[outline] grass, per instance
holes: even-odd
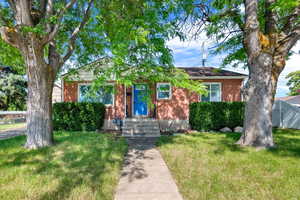
[[[111,135],[79,132],[55,132],[55,139],[57,143],[55,146],[43,148],[39,150],[27,150],[22,147],[25,141],[25,137],[21,136],[11,139],[0,141],[0,199],[10,200],[23,199],[38,200],[73,199],[78,199],[87,200],[94,199],[109,200],[113,199],[114,192],[119,176],[119,172],[127,146],[125,140],[121,139],[114,139]]]
[[[0,131],[8,130],[17,128],[21,128],[24,127],[25,128],[26,127],[26,123],[16,123],[14,124],[1,124],[0,127]]]
[[[180,191],[186,200],[214,199],[223,200],[234,200],[239,199],[248,200],[252,199],[259,200],[272,199],[277,200],[286,199],[293,200],[300,199],[300,130],[290,130],[278,129],[274,131],[274,137],[277,145],[277,149],[258,151],[252,148],[244,148],[234,145],[234,142],[238,140],[240,134],[234,133],[230,134],[212,133],[199,133],[190,135],[167,137],[162,137],[158,143],[160,151],[171,171],[176,181]]]

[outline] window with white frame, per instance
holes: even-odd
[[[113,105],[114,99],[113,85],[107,85],[100,87],[97,91],[93,93],[91,90],[91,85],[89,84],[81,84],[79,85],[78,94],[78,101],[81,102],[98,102],[102,103],[106,105]]]
[[[172,91],[171,84],[169,83],[157,83],[157,99],[171,99]]]
[[[201,101],[204,102],[220,102],[221,100],[221,83],[204,83],[205,87],[206,86],[208,93],[207,95],[202,95],[201,97]]]

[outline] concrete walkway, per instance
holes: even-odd
[[[138,139],[128,139],[129,147],[129,151],[126,157],[120,179],[115,196],[115,200],[183,200],[174,181],[166,164],[162,158],[159,152],[155,147],[155,140],[150,138],[142,138]]]
[[[0,131],[0,140],[6,139],[14,137],[21,135],[25,135],[26,129],[27,128],[15,128],[17,129],[1,130]]]

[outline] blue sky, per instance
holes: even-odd
[[[202,66],[202,56],[201,45],[204,40],[207,48],[213,46],[212,42],[204,39],[200,40],[181,41],[177,38],[170,40],[167,44],[173,51],[174,58],[175,62],[175,66],[180,67],[193,67]],[[284,70],[281,74],[279,78],[276,96],[277,97],[287,96],[288,91],[286,75],[293,71],[300,70],[300,54],[293,54],[287,62]],[[217,56],[209,54],[207,58],[206,66],[219,67],[221,62],[224,55],[217,55]],[[225,69],[243,73],[248,74],[247,70],[240,68],[234,68],[226,67]],[[296,46],[292,50],[296,52],[300,52],[300,42],[298,42]]]

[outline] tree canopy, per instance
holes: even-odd
[[[285,77],[288,79],[289,79],[287,84],[289,87],[289,95],[293,96],[298,95],[300,95],[300,70],[297,70],[299,71],[295,71],[290,73]]]
[[[225,55],[222,65],[224,67],[228,65],[237,67],[240,66],[247,67],[247,55],[245,47],[245,39],[244,35],[245,29],[245,5],[243,0],[212,0],[194,1],[190,0],[184,2],[183,6],[185,12],[181,17],[182,24],[187,24],[187,26],[183,26],[183,31],[188,31],[193,30],[193,37],[197,37],[202,33],[204,33],[215,42],[215,46],[209,48],[212,53]],[[299,38],[297,36],[299,32],[300,15],[299,0],[259,0],[257,14],[258,14],[259,30],[261,34],[260,38],[265,46],[269,45],[266,43],[274,42],[269,39],[270,34],[275,34],[278,39],[282,42],[290,40],[290,47],[294,46],[294,44]],[[290,51],[287,57],[294,53]],[[268,13],[273,13],[274,15],[268,15]],[[274,26],[270,27],[271,22]],[[194,7],[190,8],[192,4]]]
[[[124,1],[114,0],[92,1],[76,0],[78,1],[66,1],[66,4],[59,1],[53,1],[53,8],[52,13],[47,13],[45,6],[46,1],[37,1],[31,0],[31,7],[33,25],[22,25],[20,31],[33,33],[44,39],[45,43],[51,40],[56,49],[56,53],[61,56],[60,60],[64,70],[66,70],[72,65],[80,66],[107,56],[112,58],[114,67],[106,71],[105,76],[98,75],[98,84],[110,73],[114,73],[118,81],[123,83],[130,84],[142,77],[155,81],[159,79],[167,79],[176,85],[189,88],[200,93],[205,91],[200,84],[189,80],[183,71],[176,70],[173,65],[172,51],[166,46],[166,41],[177,36],[183,38],[183,35],[178,27],[177,20],[175,13],[181,13],[180,3],[175,1],[143,0],[136,0]],[[17,49],[7,44],[0,40],[0,60],[4,65],[23,67],[23,59]],[[9,3],[0,2],[0,11],[2,15],[0,22],[0,26],[5,27],[10,30],[14,30],[19,29],[13,16],[13,10]],[[49,46],[44,49],[45,60],[49,60]],[[90,13],[85,16],[85,9],[90,5]],[[53,30],[49,31],[47,27],[49,23]],[[170,74],[175,74],[173,79],[170,79]],[[67,64],[64,63],[68,60]]]

